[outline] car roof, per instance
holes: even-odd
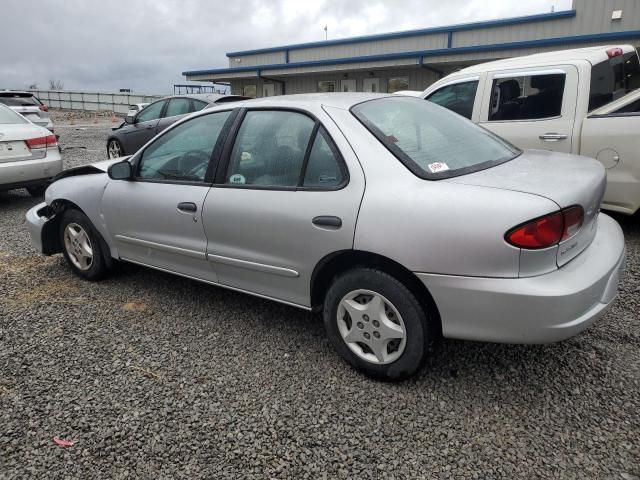
[[[347,93],[339,92],[332,92],[330,93],[315,93],[265,97],[247,100],[242,102],[239,106],[248,107],[272,107],[312,109],[319,106],[329,106],[344,109],[348,109],[359,103],[379,98],[391,97],[393,95],[387,94],[352,92]]]
[[[530,55],[498,60],[479,64],[462,69],[455,73],[455,75],[466,74],[481,73],[489,71],[527,67],[534,65],[551,63],[570,62],[578,60],[585,60],[593,64],[608,60],[607,50],[613,48],[621,48],[625,54],[636,50],[632,45],[605,45],[592,47],[557,51],[543,52]]]

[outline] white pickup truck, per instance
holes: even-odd
[[[457,112],[524,149],[542,149],[583,155],[599,159],[607,169],[608,183],[602,207],[627,214],[634,214],[640,206],[640,63],[637,51],[631,45],[616,45],[550,52],[480,64],[456,72],[436,82],[423,92],[422,97]]]

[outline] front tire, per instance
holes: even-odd
[[[412,376],[421,366],[426,356],[429,346],[433,340],[429,326],[429,316],[414,294],[396,278],[380,270],[364,268],[358,268],[346,272],[335,279],[325,296],[323,318],[328,337],[339,354],[356,369],[373,378],[391,381],[401,380]]]
[[[101,279],[108,273],[108,269],[101,242],[100,234],[96,231],[88,217],[80,211],[75,209],[67,209],[63,214],[60,223],[59,237],[64,257],[74,272],[83,279],[94,281]]]
[[[114,159],[119,158],[125,155],[123,147],[119,140],[115,139],[110,139],[107,144],[107,151],[109,159]]]

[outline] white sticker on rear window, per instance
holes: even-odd
[[[443,162],[436,162],[428,165],[428,167],[431,172],[432,173],[436,173],[445,171],[449,170],[449,168],[447,164]]]

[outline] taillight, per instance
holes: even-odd
[[[581,228],[584,218],[584,212],[582,207],[578,206],[573,206],[558,212],[544,216],[526,223],[511,230],[504,236],[507,242],[516,247],[528,249],[537,249],[548,248],[574,236]]]
[[[623,49],[619,47],[615,47],[607,50],[606,52],[609,58],[617,57],[618,56],[623,55]]]
[[[48,112],[48,106],[45,104],[41,104],[39,107],[40,110],[46,112]]]
[[[30,149],[35,149],[52,147],[57,146],[57,139],[55,135],[49,135],[47,136],[34,138],[25,140],[26,145]]]

